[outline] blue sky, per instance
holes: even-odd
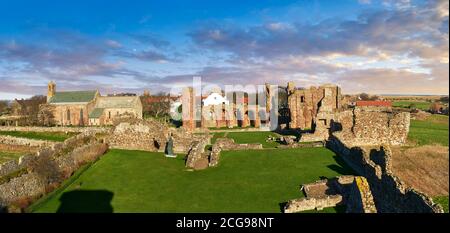
[[[100,89],[102,94],[125,91],[140,93],[146,88],[153,92],[166,91],[175,86],[185,86],[192,82],[192,76],[201,76],[204,82],[222,85],[229,84],[260,84],[266,82],[283,85],[292,80],[299,86],[306,86],[333,83],[341,85],[345,93],[365,92],[381,94],[386,93],[411,94],[448,94],[448,1],[381,0],[299,1],[61,1],[20,1],[0,1],[0,99],[21,98],[36,94],[45,94],[46,84],[50,79],[56,81],[58,90]]]

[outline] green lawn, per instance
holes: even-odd
[[[4,151],[0,151],[0,164],[1,164],[10,160],[14,160],[19,158],[21,156],[25,154],[20,152]]]
[[[449,124],[448,120],[449,120],[448,116],[442,115],[433,115],[425,120],[411,120],[410,131],[408,137],[409,140],[415,142],[419,145],[424,145],[437,143],[446,146],[450,145],[448,144],[449,137]]]
[[[0,131],[0,135],[6,135],[31,139],[45,140],[54,141],[59,141],[61,142],[77,134],[78,133],[72,133],[70,132],[66,134],[67,133],[61,132],[35,132],[15,131]]]
[[[408,107],[412,104],[415,105],[416,108],[422,110],[429,110],[431,104],[430,102],[422,101],[394,101],[393,103],[393,107],[410,108]]]
[[[291,199],[302,197],[299,187],[303,183],[312,182],[321,178],[353,173],[334,153],[324,148],[303,148],[298,149],[263,150],[243,151],[226,151],[222,153],[220,163],[217,167],[199,171],[186,171],[182,155],[175,159],[165,158],[162,153],[121,150],[111,150],[63,191],[45,201],[35,212],[179,212],[280,212],[280,206]],[[331,207],[323,212],[333,212],[340,210]]]
[[[266,142],[266,140],[269,135],[274,136],[281,136],[278,134],[273,132],[259,131],[257,132],[230,132],[227,134],[227,138],[233,138],[235,142],[240,144],[245,143],[260,143],[262,144],[264,148],[274,148],[280,144],[276,142]]]
[[[216,132],[218,133],[213,133],[213,137],[211,139],[211,144],[214,144],[217,139],[219,138],[223,138],[225,136],[225,132]]]
[[[447,213],[449,213],[449,197],[447,196],[440,196],[442,197],[437,197],[433,198],[434,202],[438,203],[439,204],[444,208],[444,212]]]

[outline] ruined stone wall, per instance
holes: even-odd
[[[400,179],[393,174],[391,167],[391,152],[388,146],[352,147],[351,143],[347,144],[336,137],[332,137],[327,143],[328,148],[334,151],[342,157],[346,163],[358,173],[366,178],[370,187],[374,200],[376,208],[378,212],[391,213],[439,213],[443,212],[442,207],[434,203],[431,198],[420,192],[411,188],[407,188]]]
[[[16,137],[5,135],[0,135],[0,144],[15,145],[27,146],[36,147],[43,147],[50,146],[56,143],[56,142],[44,140],[31,139],[25,138]]]
[[[186,161],[185,166],[192,169],[199,170],[207,168],[209,166],[208,153],[205,152],[205,148],[208,143],[209,145],[209,141],[205,138],[203,138],[199,140],[194,140],[191,145],[188,153],[186,156]]]
[[[25,155],[20,157],[18,161],[10,161],[0,166],[0,211],[20,211],[33,201],[60,185],[63,180],[69,177],[84,164],[94,161],[106,152],[109,147],[105,144],[97,141],[93,133],[83,133],[68,139],[64,142],[54,144],[50,147],[43,148],[34,154]]]
[[[406,143],[410,122],[410,114],[407,112],[393,112],[385,111],[375,108],[364,108],[356,107],[356,108],[335,114],[333,121],[334,126],[337,131],[332,134],[338,135],[339,139],[349,145],[354,146],[361,146],[385,144],[396,145],[401,145]]]
[[[311,87],[308,89],[303,89],[301,90],[295,89],[291,83],[288,93],[288,104],[290,111],[290,120],[289,127],[292,129],[311,129],[314,127],[317,114],[321,107],[323,111],[330,112],[334,111],[340,108],[341,103],[340,102],[342,98],[340,88],[334,85],[325,85],[317,87]]]
[[[328,195],[328,196],[321,198],[308,197],[290,200],[286,205],[284,211],[284,213],[294,213],[301,212],[303,211],[316,209],[317,210],[321,210],[324,208],[330,207],[334,207],[342,202],[342,200],[343,200],[341,195]]]
[[[195,134],[183,128],[170,128],[166,125],[155,120],[149,119],[144,120],[142,119],[124,119],[120,122],[116,122],[116,125],[111,134],[106,140],[111,148],[135,150],[156,151],[163,152],[165,151],[167,142],[170,134],[171,134],[173,138],[174,152],[181,153],[187,153],[191,146],[192,141],[205,137],[209,140],[210,136],[208,135]]]
[[[346,213],[376,213],[377,211],[369,185],[367,181],[364,177],[358,176],[354,180],[350,188],[346,202]]]
[[[157,151],[164,150],[167,140],[169,132],[167,127],[160,123],[156,121],[136,120],[132,120],[119,123],[114,128],[111,135],[105,140],[110,146],[112,148],[125,149],[136,150]]]
[[[194,130],[195,126],[195,96],[194,90],[192,87],[188,87],[183,89],[182,98],[182,125],[186,130],[190,131]]]
[[[209,158],[209,166],[212,167],[216,166],[219,162],[221,150],[254,150],[263,149],[262,144],[258,143],[243,144],[239,144],[235,143],[233,139],[229,138],[218,138],[214,144],[212,146],[211,152]]]
[[[46,127],[26,126],[0,126],[0,131],[14,131],[35,132],[71,132],[78,133],[76,132],[82,133],[86,132],[105,133],[109,132],[112,129],[109,127]]]
[[[229,138],[218,138],[213,146],[214,147],[218,147],[222,149],[223,150],[252,150],[263,149],[262,144],[258,143],[251,143],[241,144],[235,143],[233,139]]]

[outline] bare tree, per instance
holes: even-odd
[[[0,101],[0,115],[1,115],[6,112],[7,112],[8,108],[8,102],[6,101]]]
[[[20,103],[21,107],[18,113],[22,116],[24,116],[24,123],[28,125],[38,125],[39,121],[38,116],[40,109],[40,105],[46,103],[46,97],[42,95],[37,95],[25,100],[19,100],[18,102]]]
[[[360,95],[359,93],[359,99],[361,100],[365,100],[363,101],[367,100],[370,100],[370,98],[369,94],[365,93],[361,93]]]
[[[143,107],[143,111],[144,115],[151,116],[157,118],[161,117],[166,116],[169,114],[170,110],[170,104],[171,100],[170,95],[163,92],[159,92],[158,94],[151,96],[141,96],[141,100]]]
[[[38,115],[38,123],[39,125],[48,126],[53,126],[55,123],[55,118],[53,114],[54,106],[46,104],[42,104],[44,105],[41,105]]]

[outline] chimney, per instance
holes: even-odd
[[[48,84],[47,102],[47,104],[54,95],[55,95],[56,89],[56,84],[52,81],[51,80]]]

